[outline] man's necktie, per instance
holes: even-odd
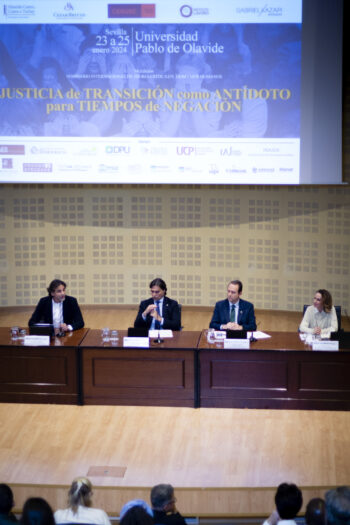
[[[159,306],[160,302],[158,299],[156,302],[156,310],[159,316],[160,316],[160,308]],[[161,326],[160,327],[160,322],[157,320],[155,320],[155,329],[158,330],[159,330]]]
[[[230,322],[234,322],[236,321],[235,316],[235,312],[236,310],[235,305],[232,305],[231,309],[230,318]]]

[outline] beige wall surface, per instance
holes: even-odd
[[[212,306],[216,301],[225,297],[226,284],[231,279],[240,278],[244,285],[243,295],[258,308],[300,311],[304,303],[310,303],[316,288],[324,287],[330,290],[336,304],[350,310],[350,191],[349,187],[289,186],[258,186],[74,185],[0,185],[0,306],[34,305],[45,292],[50,280],[57,277],[67,281],[69,294],[76,296],[81,304],[136,304],[148,295],[148,283],[154,276],[161,276],[168,283],[168,295],[185,305]]]

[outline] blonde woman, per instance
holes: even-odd
[[[105,511],[98,509],[92,507],[92,485],[88,478],[80,477],[74,479],[68,493],[68,509],[57,510],[54,515],[56,524],[81,523],[99,525],[111,525],[110,521]]]

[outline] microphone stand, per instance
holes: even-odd
[[[159,344],[164,342],[164,339],[161,339],[160,336],[160,330],[158,330],[158,337],[152,341],[155,342],[153,343]]]

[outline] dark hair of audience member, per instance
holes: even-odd
[[[301,492],[299,488],[294,484],[283,483],[278,486],[277,491],[275,497],[275,502],[278,513],[281,519],[292,519],[296,517],[302,506],[303,501]]]
[[[14,502],[13,493],[11,489],[7,484],[1,483],[0,486],[0,513],[5,515],[9,514],[14,504]]]
[[[135,506],[128,510],[120,521],[120,525],[154,525],[154,521],[152,517],[140,506]]]
[[[22,513],[21,522],[22,525],[55,525],[55,522],[53,512],[50,506],[47,501],[42,498],[36,497],[38,498],[28,498],[24,505]]]
[[[326,525],[326,508],[325,501],[321,498],[312,498],[308,503],[306,507],[305,516],[305,520],[307,525]]]
[[[89,479],[84,477],[80,477],[75,479],[74,479],[69,490],[68,495],[68,506],[72,509],[73,513],[76,513],[79,505],[85,506],[87,507],[91,506],[92,485]]]
[[[327,516],[327,523],[330,525],[350,525],[350,486],[341,486],[334,489],[327,491],[325,495],[326,510]]]

